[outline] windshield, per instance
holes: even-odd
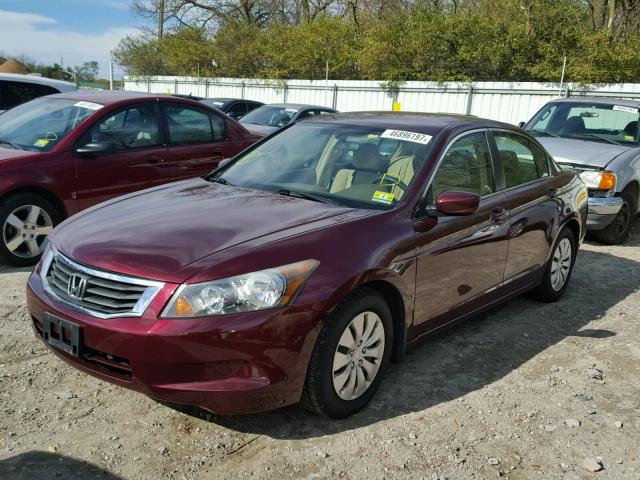
[[[527,128],[533,135],[584,139],[616,144],[638,144],[638,134],[639,108],[613,104],[593,104],[585,102],[570,103],[557,103],[548,105],[536,115]]]
[[[248,188],[277,192],[355,208],[392,209],[407,193],[427,155],[431,137],[425,134],[372,127],[303,122],[290,127],[244,154],[208,179]]]
[[[282,127],[288,124],[292,117],[297,113],[298,109],[272,106],[263,106],[245,115],[240,121],[242,123],[249,123],[268,126],[278,127]]]
[[[53,98],[39,98],[18,106],[2,114],[0,125],[0,147],[11,147],[25,150],[47,152],[54,148],[61,140],[83,120],[103,106],[98,104],[69,99]]]

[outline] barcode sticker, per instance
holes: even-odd
[[[387,138],[397,140],[408,141],[423,144],[425,145],[429,143],[433,136],[414,132],[398,130],[392,130],[388,129],[381,134],[381,138]]]

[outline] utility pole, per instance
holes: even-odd
[[[158,40],[162,39],[163,35],[164,20],[165,10],[165,0],[157,0],[157,38]]]

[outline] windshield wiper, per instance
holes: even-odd
[[[534,130],[536,129],[529,131],[533,134],[537,134],[549,136],[557,138],[561,137],[560,136],[554,133],[542,130]]]
[[[292,190],[284,188],[280,188],[275,193],[282,195],[300,198],[313,201],[327,204],[336,205],[336,203],[324,198],[310,194],[302,192]]]
[[[208,181],[213,182],[228,186],[233,186],[232,184],[222,177],[212,177],[214,178],[209,178],[206,180],[210,180]]]
[[[618,142],[611,139],[608,139],[595,134],[575,134],[570,136],[575,137],[584,137],[596,140],[604,141],[604,142],[616,145],[622,145],[622,144]]]
[[[17,150],[21,150],[23,149],[19,146],[11,142],[6,140],[0,139],[0,144],[8,145],[13,148]]]

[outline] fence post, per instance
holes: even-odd
[[[208,78],[206,79],[205,80],[205,98],[209,98],[209,82]]]
[[[151,79],[149,78],[147,78],[147,93],[151,93]]]
[[[337,105],[338,89],[338,85],[336,84],[334,84],[333,90],[332,107],[334,110],[337,109]]]
[[[283,93],[283,103],[287,103],[288,91],[288,84],[286,83],[284,84]]]
[[[178,93],[177,90],[178,85],[178,81],[177,76],[174,80],[174,92],[172,93],[176,94]]]
[[[472,110],[473,94],[473,83],[470,83],[468,87],[467,99],[466,106],[466,112],[465,110],[466,115],[470,115]]]
[[[244,79],[241,83],[241,99],[245,99],[245,84]]]

